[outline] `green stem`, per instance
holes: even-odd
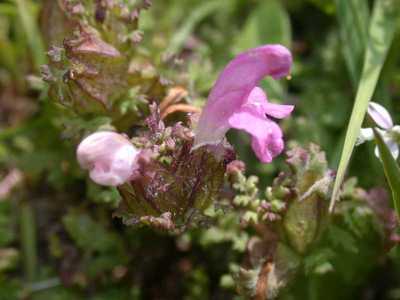
[[[20,209],[20,241],[23,254],[24,271],[25,273],[26,279],[28,282],[32,282],[35,280],[37,267],[37,254],[36,231],[36,227],[34,215],[32,208],[28,203],[22,203]]]

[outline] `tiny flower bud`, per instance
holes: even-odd
[[[89,170],[91,179],[98,184],[108,186],[118,186],[128,181],[136,168],[137,156],[139,152],[131,143],[128,139],[118,133],[110,132],[97,132],[85,138],[78,147],[77,152],[77,158],[80,165],[83,169]]]
[[[236,174],[240,172],[244,172],[246,167],[243,161],[235,160],[233,161],[227,165],[227,170],[226,170],[229,175]]]

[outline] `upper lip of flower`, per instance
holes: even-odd
[[[397,159],[399,152],[399,147],[395,139],[395,135],[392,131],[396,131],[397,126],[394,126],[393,121],[391,117],[389,112],[381,105],[375,102],[370,101],[368,107],[368,114],[376,124],[380,128],[377,128],[386,144],[389,148],[393,156]],[[374,134],[372,128],[361,128],[357,143],[359,145],[366,141],[374,139]],[[377,147],[375,147],[375,153],[378,158],[379,156],[379,151]]]
[[[220,142],[230,128],[242,129],[253,135],[252,146],[258,157],[263,162],[269,162],[283,150],[282,132],[277,124],[266,117],[267,114],[275,118],[283,118],[289,115],[294,107],[268,103],[266,94],[257,86],[262,78],[268,75],[276,79],[288,75],[292,64],[292,58],[289,50],[280,45],[265,45],[247,51],[238,55],[223,70],[211,91],[199,121],[195,136],[194,149],[206,144],[214,144]]]
[[[391,117],[388,111],[381,105],[375,102],[371,101],[368,106],[368,113],[369,115],[374,121],[378,126],[384,129],[389,129],[393,127],[393,122]]]

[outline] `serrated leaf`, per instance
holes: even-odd
[[[400,169],[396,161],[392,155],[388,147],[383,140],[383,139],[379,132],[374,128],[375,139],[378,147],[384,170],[384,171],[392,193],[393,202],[397,213],[397,216],[400,217]]]
[[[389,49],[393,39],[397,23],[398,7],[395,3],[397,1],[380,0],[376,1],[369,29],[369,39],[364,60],[363,69],[354,104],[353,109],[346,133],[345,142],[343,147],[336,178],[331,199],[330,207],[330,211],[333,210],[335,201],[339,194],[340,188],[354,148],[369,102],[373,95],[384,63]]]

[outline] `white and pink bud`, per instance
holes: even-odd
[[[94,133],[85,138],[79,145],[77,149],[77,158],[79,163],[82,168],[89,171],[91,179],[99,185],[110,186],[116,186],[121,185],[128,181],[137,167],[137,157],[140,151],[134,147],[130,141],[123,135],[113,132],[102,131]]]

